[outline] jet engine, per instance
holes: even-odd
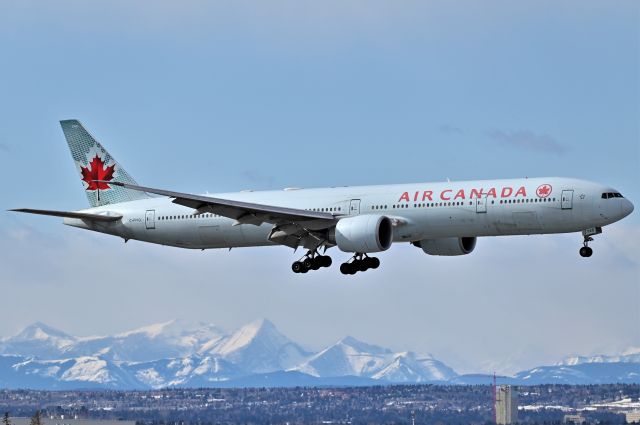
[[[393,238],[393,232],[391,220],[388,217],[379,215],[358,215],[360,216],[348,217],[339,220],[331,237],[333,243],[337,245],[339,249],[345,252],[366,253],[385,251],[391,246]]]
[[[426,239],[412,243],[416,246],[421,248],[427,255],[450,256],[465,255],[470,253],[475,249],[477,238],[475,237],[464,237],[460,238],[454,237],[448,238]]]

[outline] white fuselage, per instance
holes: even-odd
[[[561,233],[576,232],[613,223],[631,213],[633,205],[623,197],[607,198],[602,195],[615,190],[604,185],[576,179],[556,178],[537,178],[346,187],[229,193],[211,195],[217,198],[332,213],[336,218],[368,214],[384,215],[394,221],[393,242],[406,242],[442,238]],[[123,216],[122,220],[111,223],[96,223],[75,219],[65,218],[65,224],[137,240],[164,245],[200,249],[274,245],[267,239],[273,225],[237,224],[235,220],[210,214],[198,214],[195,210],[172,203],[171,198],[155,197],[83,210],[94,213],[117,213]]]

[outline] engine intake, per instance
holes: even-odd
[[[376,252],[385,251],[391,246],[393,239],[393,230],[391,221],[388,217],[379,215],[367,215],[369,214],[340,219],[336,225],[333,237],[335,243],[339,249],[345,252],[369,253]]]
[[[475,237],[464,237],[460,238],[454,237],[449,238],[427,239],[412,243],[416,246],[420,247],[427,255],[450,256],[465,255],[470,253],[475,249],[477,238]]]

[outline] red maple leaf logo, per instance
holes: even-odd
[[[536,193],[540,198],[544,198],[548,197],[551,193],[552,189],[552,186],[548,184],[543,184],[537,188]]]
[[[113,175],[115,170],[115,164],[105,167],[105,165],[101,158],[97,154],[86,167],[81,166],[82,180],[89,186],[85,189],[89,191],[112,189],[105,181],[109,181],[113,179]]]

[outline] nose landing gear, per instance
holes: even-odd
[[[295,273],[306,273],[311,270],[317,270],[323,267],[330,267],[332,263],[332,260],[330,256],[323,255],[319,255],[316,251],[309,251],[301,260],[297,261],[292,264],[292,271]]]
[[[581,247],[579,251],[580,256],[585,257],[590,257],[593,253],[593,252],[592,248],[589,247],[585,245],[586,246]],[[591,238],[589,238],[590,241],[594,240]],[[587,243],[586,241],[585,244]]]
[[[380,260],[375,257],[369,257],[365,254],[361,253],[357,253],[352,257],[351,262],[348,261],[340,265],[340,269],[341,273],[347,275],[353,275],[359,271],[363,272],[369,269],[377,269],[380,265]]]
[[[583,247],[580,248],[579,253],[581,257],[587,258],[592,256],[593,252],[592,248],[588,246],[589,242],[595,240],[591,236],[602,233],[602,227],[596,227],[590,229],[584,230],[582,233],[584,239],[583,243]]]

